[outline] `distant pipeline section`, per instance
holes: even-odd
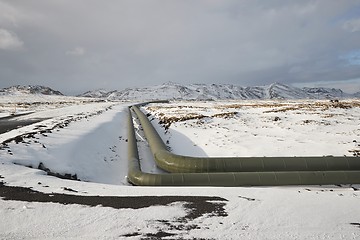
[[[134,185],[145,186],[271,186],[294,185],[317,185],[340,184],[351,184],[360,183],[360,171],[357,169],[345,170],[309,171],[311,170],[301,171],[261,171],[264,166],[260,164],[258,171],[249,171],[239,172],[234,171],[220,172],[182,173],[181,172],[165,174],[154,174],[141,172],[141,169],[131,111],[129,109],[128,128],[128,181]],[[166,147],[158,135],[161,142],[153,143],[148,139],[152,151],[151,145],[161,144]],[[135,106],[130,107],[137,113],[142,112]],[[195,158],[188,158],[187,161],[191,161]],[[156,132],[149,121],[152,129]],[[147,127],[143,126],[144,132]],[[162,160],[156,159],[157,163]],[[152,153],[156,156],[156,152]],[[143,116],[147,119],[144,113]],[[140,122],[142,123],[139,117]]]

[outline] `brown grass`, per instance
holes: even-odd
[[[166,117],[163,113],[159,114],[159,120],[160,118],[159,124],[160,124],[164,125],[165,129],[168,129],[171,125],[173,123],[178,122],[182,122],[190,120],[199,120],[205,118],[221,118],[228,119],[233,117],[239,112],[225,112],[227,113],[223,113],[215,114],[210,116],[194,113],[190,113],[183,116],[177,117],[173,116],[169,117]]]

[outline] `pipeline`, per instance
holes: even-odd
[[[351,184],[360,183],[360,171],[296,171],[292,172],[288,171],[260,172],[227,172],[193,173],[180,173],[158,174],[145,173],[141,171],[137,145],[132,117],[130,109],[129,108],[128,117],[128,181],[134,185],[145,186],[271,186],[294,185],[318,185],[341,184]]]
[[[336,157],[332,156],[318,157],[193,157],[174,154],[168,151],[166,146],[159,135],[143,112],[136,106],[132,106],[132,108],[138,117],[150,146],[152,152],[157,165],[166,171],[171,172],[193,172],[197,173],[204,172],[246,172],[259,171],[263,172],[270,171],[335,171],[360,170],[360,159],[356,157]]]

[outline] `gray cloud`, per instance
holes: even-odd
[[[360,31],[360,18],[356,19],[352,19],[345,22],[343,26],[345,30],[347,30],[351,32],[355,32]]]
[[[81,56],[85,54],[85,49],[81,47],[75,47],[74,49],[66,51],[65,55],[66,54],[67,55],[77,56]]]
[[[0,49],[5,50],[14,50],[21,49],[23,45],[23,42],[13,33],[5,29],[0,28]]]
[[[72,91],[79,92],[94,88],[121,89],[125,87],[151,85],[169,81],[184,83],[196,82],[197,83],[215,82],[249,85],[267,84],[276,81],[287,83],[303,84],[322,81],[343,81],[360,78],[360,69],[358,65],[349,64],[347,57],[360,49],[359,13],[360,3],[355,0],[332,1],[322,0],[289,1],[281,0],[246,1],[230,0],[221,1],[213,0],[177,0],[173,1],[161,0],[125,0],[121,1],[69,0],[57,1],[41,0],[13,1],[0,0],[0,28],[11,32],[19,41],[23,42],[22,51],[5,51],[0,48],[0,87],[16,84],[44,84],[68,93]]]

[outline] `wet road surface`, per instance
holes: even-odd
[[[26,126],[31,124],[39,122],[44,120],[46,119],[38,119],[40,118],[32,119],[31,118],[24,120],[22,120],[16,119],[21,116],[29,115],[33,112],[30,113],[27,113],[15,115],[8,116],[6,117],[0,118],[0,134],[7,132],[11,130]]]

